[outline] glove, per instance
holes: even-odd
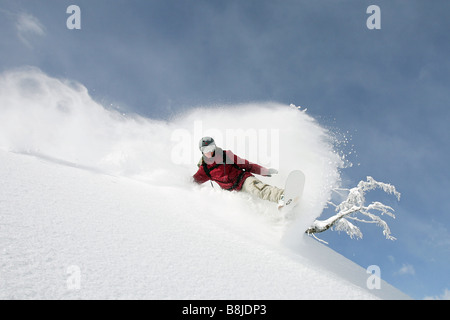
[[[270,177],[275,174],[278,174],[278,170],[271,168],[269,169],[268,169],[266,174],[264,176]]]

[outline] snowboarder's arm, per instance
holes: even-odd
[[[203,168],[204,167],[200,167],[196,174],[193,175],[193,178],[196,183],[201,184],[202,184],[210,180],[208,176],[206,174]]]
[[[237,164],[240,168],[244,169],[248,172],[250,172],[256,174],[265,176],[270,174],[270,170],[264,167],[257,164],[251,162],[245,159],[243,159],[234,154],[229,151],[233,156],[233,160],[235,164]]]

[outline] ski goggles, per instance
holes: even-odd
[[[216,145],[213,143],[212,143],[207,146],[201,147],[200,149],[203,154],[210,153],[210,152],[214,152],[216,148]]]

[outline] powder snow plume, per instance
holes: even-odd
[[[0,149],[37,156],[56,162],[106,174],[128,177],[159,186],[172,186],[208,194],[221,192],[221,196],[212,196],[217,201],[226,201],[218,206],[226,206],[234,200],[241,205],[238,210],[277,214],[275,204],[252,201],[241,201],[242,196],[233,194],[234,198],[228,193],[212,189],[209,184],[200,188],[192,184],[190,179],[197,169],[197,163],[200,157],[198,142],[202,136],[213,136],[220,147],[231,150],[242,157],[265,166],[278,168],[279,174],[271,178],[260,178],[265,182],[282,187],[290,171],[300,168],[307,177],[303,199],[295,213],[300,217],[294,224],[296,230],[305,230],[322,212],[333,188],[338,187],[340,182],[339,170],[343,165],[343,161],[335,149],[331,134],[306,113],[298,108],[271,102],[198,107],[177,115],[165,121],[151,119],[131,114],[122,114],[116,110],[111,110],[92,99],[84,86],[69,80],[52,78],[38,69],[28,67],[5,72],[0,75]]]

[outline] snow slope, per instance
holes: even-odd
[[[383,281],[380,289],[369,290],[365,284],[369,276],[365,270],[330,249],[303,235],[302,230],[320,215],[333,187],[339,186],[339,169],[343,164],[327,132],[305,113],[295,108],[272,103],[200,108],[178,115],[169,121],[157,121],[135,116],[125,116],[105,108],[91,99],[86,89],[78,84],[52,78],[35,69],[27,68],[1,74],[0,80],[0,299],[348,299],[397,299],[408,297]],[[215,136],[218,144],[263,165],[280,168],[280,175],[265,180],[280,186],[291,169],[302,168],[308,177],[304,199],[290,220],[281,218],[274,205],[253,199],[241,194],[222,191],[209,185],[195,186],[189,181],[198,161],[197,140],[207,134]]]

